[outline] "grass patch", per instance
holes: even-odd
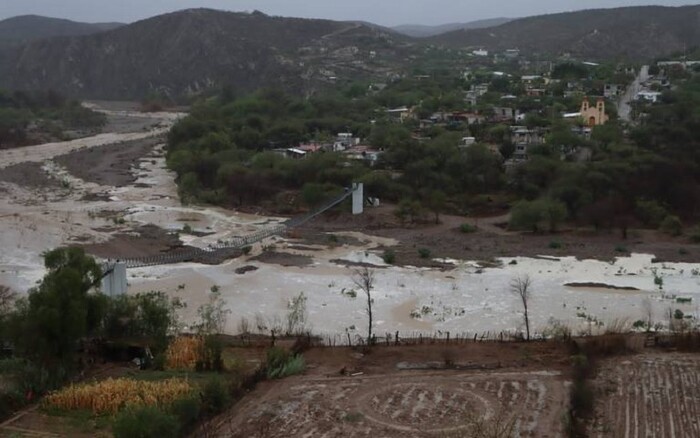
[[[342,418],[343,421],[351,423],[356,423],[364,419],[364,415],[362,413],[356,412],[349,412],[345,414],[344,414]]]
[[[382,258],[385,263],[390,264],[394,264],[396,260],[396,256],[395,251],[391,249],[388,249],[383,252]]]
[[[477,227],[468,223],[464,223],[460,225],[459,229],[461,233],[468,234],[475,233],[478,229]]]
[[[69,428],[82,433],[89,433],[95,431],[104,431],[109,430],[112,425],[112,417],[108,415],[96,415],[92,412],[88,410],[66,410],[45,406],[41,408],[41,412],[53,417],[59,417],[65,421],[65,425]]]
[[[279,347],[272,347],[267,351],[266,368],[266,374],[269,379],[277,379],[301,373],[305,368],[305,362],[302,355],[293,355],[289,352]]]

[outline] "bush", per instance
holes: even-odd
[[[292,355],[287,351],[279,347],[272,347],[267,351],[266,366],[267,377],[271,379],[281,378],[302,372],[305,368],[305,363],[303,357],[300,355]]]
[[[477,227],[472,225],[468,223],[465,223],[461,224],[459,229],[461,233],[468,234],[473,233],[477,231]]]
[[[541,199],[534,201],[522,201],[516,204],[512,209],[509,227],[516,230],[530,230],[534,232],[540,231],[542,224],[545,224],[550,232],[555,232],[558,225],[565,220],[567,214],[565,205],[561,202],[547,199]]]
[[[250,246],[245,246],[241,248],[243,254],[246,255],[250,254],[252,247]]]
[[[272,347],[267,350],[266,357],[266,367],[268,370],[282,367],[290,358],[290,353],[284,349],[279,347]]]
[[[404,199],[399,202],[393,214],[400,220],[403,225],[407,220],[413,223],[422,221],[425,214],[425,210],[420,202],[414,200]]]
[[[562,246],[561,242],[557,241],[550,241],[549,245],[548,245],[550,249],[558,249],[562,248]]]
[[[418,250],[418,253],[421,259],[426,259],[430,258],[431,254],[431,252],[429,249],[425,248],[422,248]]]
[[[682,234],[682,230],[683,228],[682,223],[678,217],[671,215],[667,215],[661,223],[659,227],[660,231],[673,236],[678,236]]]
[[[230,400],[230,396],[228,390],[227,385],[225,380],[219,376],[216,376],[209,379],[204,386],[202,392],[202,409],[209,414],[216,414],[222,412],[227,406]]]
[[[195,364],[195,370],[200,372],[203,371],[214,371],[218,372],[223,371],[224,367],[223,356],[223,344],[218,335],[208,335],[204,337],[204,341],[201,345],[198,357]]]
[[[628,251],[626,247],[619,245],[615,247],[615,252],[622,253],[627,253]]]
[[[656,201],[654,200],[638,200],[636,204],[636,213],[639,218],[644,224],[655,227],[658,227],[668,214],[665,208]]]
[[[289,360],[283,364],[280,368],[268,370],[268,378],[274,379],[281,378],[298,374],[304,371],[305,367],[305,362],[302,355],[298,355],[294,356],[291,356]]]
[[[171,406],[170,413],[175,416],[178,420],[182,430],[185,431],[191,430],[197,423],[202,410],[202,403],[199,398],[191,397],[175,400]]]
[[[694,243],[700,243],[700,226],[696,226],[691,230],[690,235],[690,240]]]
[[[395,251],[391,250],[392,249],[389,249],[385,250],[382,256],[383,261],[388,264],[394,264],[396,258]]]
[[[115,438],[153,438],[176,437],[179,433],[179,427],[178,420],[174,415],[166,413],[155,407],[145,406],[144,407],[134,408],[123,411],[116,416],[113,425],[112,431]]]

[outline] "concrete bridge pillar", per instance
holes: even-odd
[[[363,183],[353,183],[352,204],[352,211],[353,215],[358,215],[363,213],[364,203],[364,196]]]
[[[126,294],[127,290],[127,285],[126,264],[117,262],[113,266],[110,271],[102,280],[101,289],[102,293],[108,296],[113,297]]]

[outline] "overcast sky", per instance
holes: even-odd
[[[25,14],[34,14],[92,22],[131,22],[167,12],[194,7],[206,7],[233,11],[260,10],[271,15],[334,19],[339,20],[363,20],[385,25],[412,24],[441,24],[455,22],[466,22],[485,18],[504,17],[517,17],[583,9],[652,4],[671,6],[692,4],[692,0],[658,0],[654,1],[634,0],[497,0],[0,0],[0,19]]]

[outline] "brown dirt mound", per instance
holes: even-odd
[[[85,181],[109,186],[122,187],[134,182],[137,178],[129,171],[136,161],[151,152],[156,145],[163,142],[158,138],[147,138],[149,139],[138,140],[117,144],[113,144],[86,149],[76,151],[56,158],[55,161],[65,167],[72,175]]]
[[[60,186],[60,181],[51,177],[41,169],[42,164],[35,162],[26,162],[0,169],[0,181],[12,183],[19,186],[33,189],[40,188],[54,188]]]
[[[281,252],[270,251],[266,251],[261,254],[251,259],[251,260],[269,264],[275,264],[287,267],[305,267],[313,264],[313,259],[308,256],[294,254]]]
[[[102,243],[85,245],[84,247],[87,253],[103,258],[122,259],[157,255],[183,246],[176,235],[168,232],[154,225],[146,225],[136,229],[134,234],[117,234],[109,241]]]

